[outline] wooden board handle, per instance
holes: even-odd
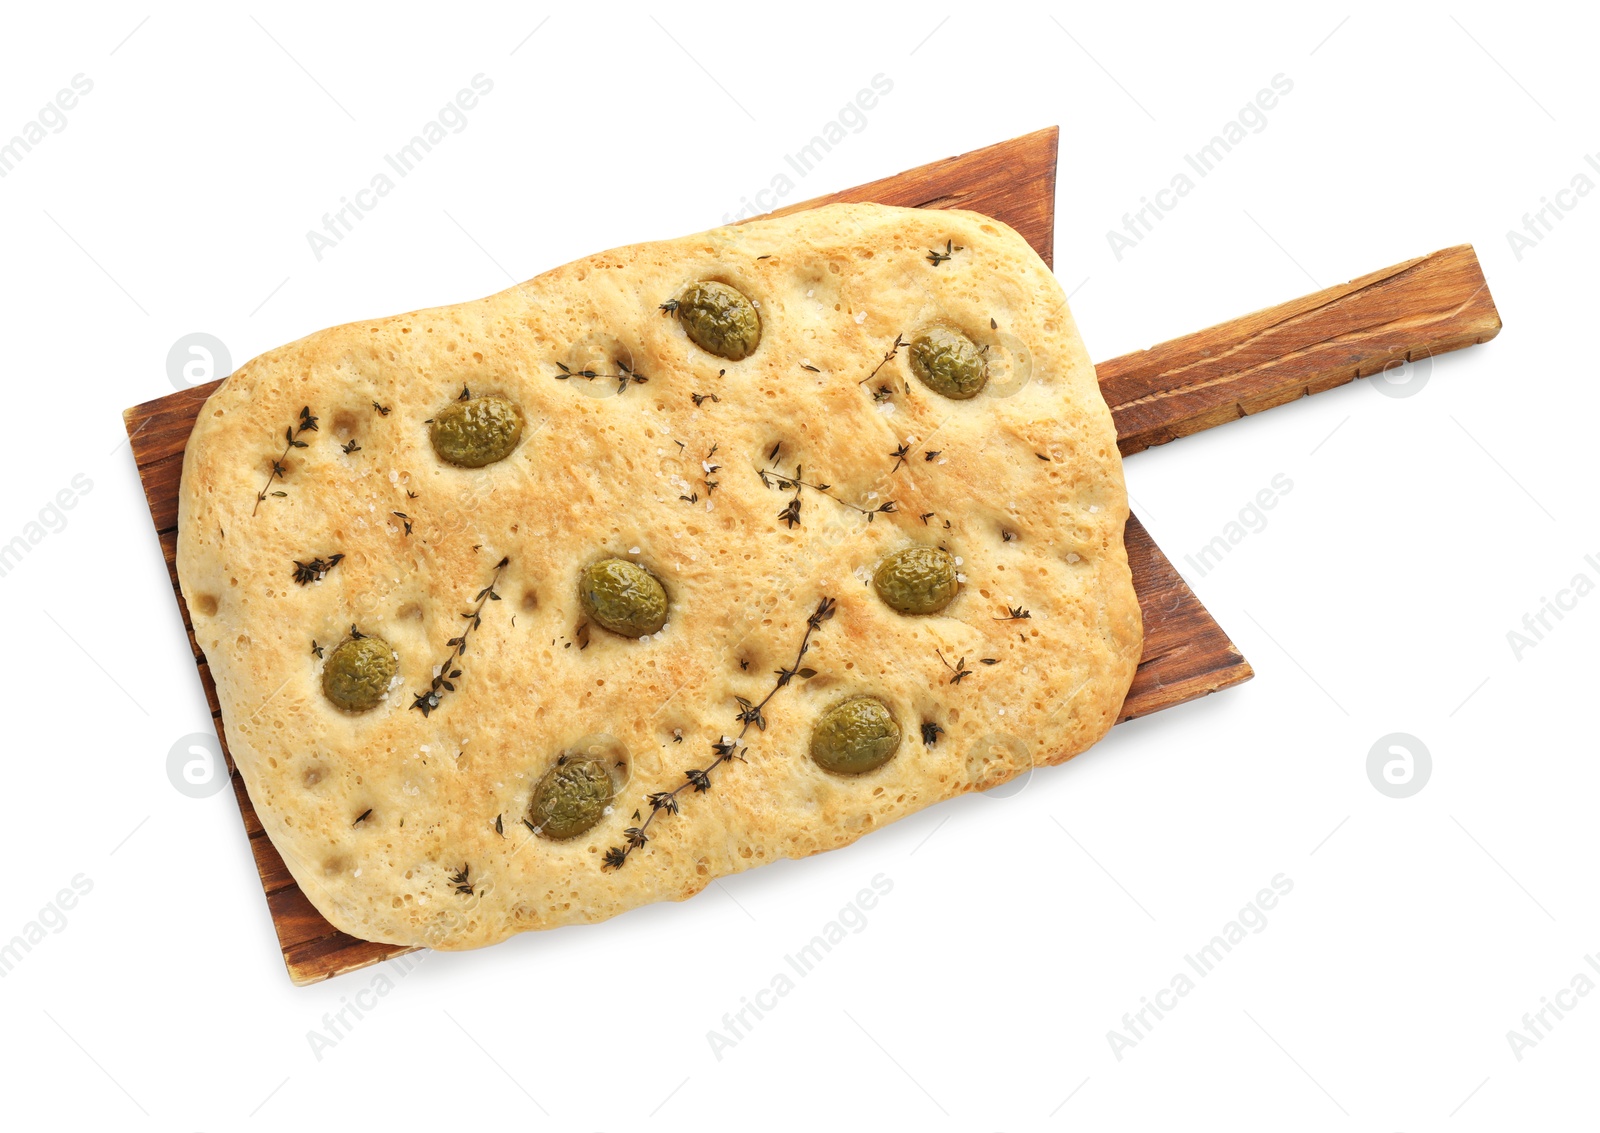
[[[1382,371],[1391,364],[1444,353],[1493,339],[1502,325],[1473,247],[1459,245],[1097,365],[1097,377],[1116,424],[1121,452],[1127,455]]]

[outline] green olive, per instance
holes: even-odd
[[[885,558],[874,575],[874,584],[880,598],[892,608],[902,613],[919,615],[937,613],[947,606],[959,590],[958,574],[954,556],[943,548],[915,545],[900,550]]]
[[[539,834],[554,840],[566,840],[584,833],[600,820],[615,794],[615,787],[607,768],[597,759],[563,758],[542,777],[534,789],[528,818]]]
[[[760,318],[750,300],[735,288],[716,281],[702,281],[688,285],[677,298],[675,311],[689,338],[707,352],[734,361],[741,360],[755,351],[761,338]]]
[[[324,693],[331,702],[343,709],[361,713],[383,702],[398,667],[392,647],[380,637],[362,636],[344,642],[335,648],[327,658],[323,669],[322,684]]]
[[[912,341],[909,354],[910,366],[918,378],[931,389],[948,398],[962,400],[974,397],[983,387],[987,379],[986,362],[982,351],[965,335],[945,327],[934,327]]]
[[[448,463],[469,468],[479,468],[503,459],[513,451],[521,437],[524,422],[521,410],[514,402],[495,396],[480,396],[454,402],[436,414],[431,423],[431,441],[438,456]]]
[[[656,633],[666,623],[668,612],[667,595],[659,580],[641,565],[618,558],[607,558],[585,568],[580,580],[580,601],[585,615],[604,628],[624,636],[637,638]]]
[[[810,745],[810,757],[824,770],[840,774],[860,774],[874,770],[888,761],[899,747],[901,736],[900,729],[886,706],[877,698],[862,696],[843,702],[822,715],[813,728]]]

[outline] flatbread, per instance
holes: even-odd
[[[719,876],[836,847],[925,806],[1081,753],[1113,725],[1141,653],[1142,625],[1123,544],[1126,498],[1114,428],[1060,286],[1023,238],[979,213],[837,204],[792,216],[594,254],[483,300],[324,330],[243,364],[207,401],[187,446],[180,500],[178,571],[196,635],[214,677],[230,747],[264,828],[307,897],[336,928],[367,940],[459,950],[493,943],[519,931],[600,920],[647,902],[690,897]],[[607,555],[640,562],[660,578],[672,603],[666,627],[638,641],[584,622],[578,572]],[[576,753],[606,760],[620,788],[610,811],[586,835],[555,842],[525,825],[534,786],[558,759]],[[903,735],[894,757],[859,777],[824,772],[808,755],[812,724],[830,707],[864,694],[887,704]],[[444,464],[431,447],[428,421],[464,393],[515,401],[527,423],[511,456],[477,470]],[[736,363],[702,351],[665,304],[695,280],[720,280],[751,297],[762,321],[759,348]],[[942,614],[902,616],[878,598],[871,575],[884,556],[911,544],[940,545],[959,557],[962,590]],[[321,690],[324,658],[355,629],[393,645],[399,673],[383,704],[358,716],[333,707]],[[986,350],[989,384],[972,400],[947,400],[914,377],[904,343],[934,324],[959,328]],[[447,684],[427,713],[416,703],[443,666]],[[681,787],[674,806],[654,814],[648,796]]]

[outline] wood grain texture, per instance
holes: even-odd
[[[1462,244],[1140,351],[1097,364],[1098,380],[1116,421],[1121,451],[1126,455],[1382,371],[1388,366],[1440,354],[1493,339],[1502,325],[1473,248]]]
[[[307,984],[371,965],[411,949],[371,943],[338,932],[313,908],[300,891],[264,832],[230,757],[212,678],[177,586],[175,566],[177,504],[184,447],[204,401],[219,383],[214,382],[139,405],[123,413],[132,449],[200,677],[212,713],[288,971],[295,984]],[[1188,701],[1248,679],[1252,670],[1137,520],[1130,519],[1126,533],[1128,554],[1145,622],[1145,652],[1119,719],[1129,719]],[[836,199],[910,205],[974,208],[1006,222],[1023,234],[1048,262],[1052,242],[1056,132],[1053,128],[784,210],[788,211]]]

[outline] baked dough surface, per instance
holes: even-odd
[[[482,300],[324,330],[243,364],[207,401],[185,451],[177,566],[198,641],[211,665],[231,750],[265,829],[309,900],[339,929],[367,940],[450,949],[480,947],[521,931],[603,919],[647,902],[690,897],[718,876],[839,846],[917,809],[1084,751],[1112,726],[1141,656],[1142,625],[1123,545],[1126,497],[1112,422],[1058,281],[1015,231],[977,213],[840,205],[590,256]],[[666,628],[642,641],[579,625],[578,572],[606,555],[632,559],[660,577],[672,605]],[[555,843],[524,826],[533,787],[563,752],[605,757],[620,784],[613,810],[585,835]],[[830,707],[859,694],[881,698],[902,729],[900,749],[883,767],[855,778],[825,773],[807,755],[812,722]],[[481,469],[454,468],[434,455],[426,422],[466,388],[516,401],[527,423],[513,454]],[[760,346],[738,363],[706,354],[659,305],[701,278],[730,283],[758,305]],[[941,614],[905,617],[884,605],[869,582],[883,556],[918,541],[959,555],[962,590]],[[954,326],[988,349],[989,386],[967,402],[939,397],[913,377],[904,347],[865,380],[893,346],[934,324]],[[357,716],[322,696],[322,660],[354,627],[394,645],[400,673],[384,704]],[[743,727],[742,758],[716,767],[709,792],[683,791],[618,869],[603,858],[650,812],[647,795],[677,787]],[[414,709],[503,558],[508,560],[435,710]],[[794,657],[822,597],[837,603],[811,636],[804,669],[766,703],[763,728],[740,725],[738,697],[759,703]],[[318,420],[268,481],[303,406]],[[294,563],[344,556],[318,580],[297,583]],[[797,463],[805,481],[795,526],[781,520]],[[620,364],[649,380],[562,378],[560,367],[620,375]]]

